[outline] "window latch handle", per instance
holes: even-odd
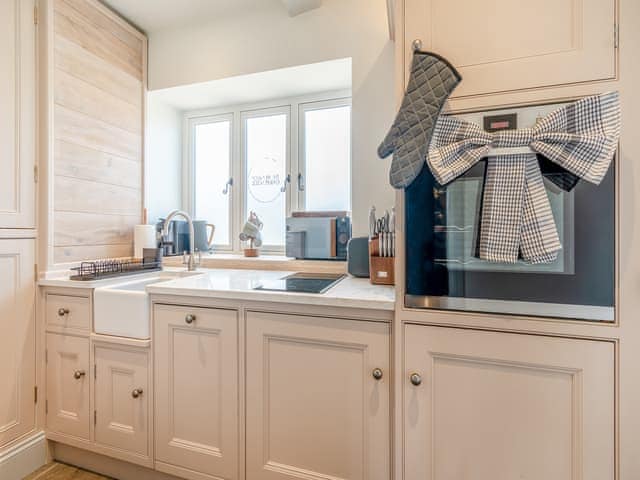
[[[292,175],[288,174],[287,175],[280,190],[283,193],[285,193],[287,189],[287,184],[291,183],[291,176]]]
[[[233,185],[233,179],[231,176],[226,183],[224,188],[222,192],[223,195],[227,195],[229,192],[230,187],[234,186]]]
[[[302,192],[306,190],[305,189],[304,177],[302,173],[298,173],[298,183],[297,181],[298,187],[298,191]]]

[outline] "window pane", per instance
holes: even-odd
[[[305,137],[305,210],[350,210],[351,134],[351,106],[346,106],[306,111],[304,115]]]
[[[245,220],[250,211],[255,211],[264,225],[262,235],[264,245],[283,246],[285,237],[286,194],[280,191],[286,175],[287,135],[287,115],[282,113],[277,115],[249,118],[245,120],[246,136],[246,158],[247,186]]]
[[[230,121],[219,121],[213,123],[199,124],[195,126],[195,150],[195,214],[198,219],[206,220],[216,226],[214,238],[214,245],[230,245],[230,217],[229,206],[230,196],[222,193],[226,183],[230,176]]]

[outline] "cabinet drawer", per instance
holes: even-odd
[[[88,298],[55,294],[47,294],[46,299],[46,320],[47,328],[52,327],[56,329],[61,329],[80,330],[88,332],[91,330],[91,313],[90,302]]]

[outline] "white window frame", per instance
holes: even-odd
[[[199,125],[229,121],[230,122],[229,135],[229,144],[230,148],[229,161],[229,170],[232,178],[236,177],[234,170],[234,146],[233,142],[235,129],[234,116],[231,112],[224,114],[196,116],[186,118],[186,131],[188,135],[187,150],[186,175],[188,179],[188,188],[184,188],[184,193],[187,197],[185,202],[188,212],[195,218],[197,217],[196,204],[195,198],[196,194],[195,183],[196,167],[195,148],[195,127]],[[234,217],[235,207],[237,203],[234,193],[234,189],[232,186],[228,191],[229,198],[230,240],[230,244],[216,244],[214,235],[214,243],[216,251],[230,252],[234,250],[234,238],[240,233],[236,230],[237,226]]]
[[[239,162],[235,162],[241,164],[241,188],[242,194],[240,212],[245,214],[240,217],[247,217],[247,204],[248,186],[245,181],[247,178],[247,166],[246,123],[249,119],[281,115],[285,115],[286,119],[286,140],[285,177],[291,178],[291,106],[289,105],[242,111],[240,116],[241,124],[240,130],[241,144]],[[285,190],[285,218],[290,216],[292,210],[291,201],[291,181],[284,182]],[[274,245],[262,244],[261,251],[268,254],[284,254],[285,250],[285,245]]]
[[[306,137],[305,133],[306,129],[306,112],[347,106],[352,107],[352,101],[351,97],[345,97],[334,99],[300,103],[298,107],[298,141],[297,172],[295,180],[297,193],[297,208],[301,210],[306,210],[306,192],[300,187],[305,184],[306,176]],[[352,195],[352,185],[351,180],[352,176],[352,172],[350,167],[348,180],[349,190],[349,205],[347,210],[350,212],[353,204]],[[350,141],[349,164],[352,165],[352,141]],[[352,124],[351,120],[350,129]]]
[[[291,174],[291,182],[287,185],[286,216],[294,211],[303,209],[304,197],[299,191],[298,174],[304,166],[304,158],[300,143],[300,138],[304,139],[300,123],[301,106],[325,105],[342,105],[351,104],[351,91],[347,89],[322,92],[303,96],[283,98],[248,104],[231,105],[218,108],[203,109],[184,112],[183,118],[183,161],[182,198],[183,208],[193,216],[195,212],[195,190],[194,125],[222,119],[231,119],[231,172],[234,183],[230,191],[230,218],[231,246],[216,246],[214,252],[241,254],[244,247],[238,236],[246,220],[244,216],[246,193],[244,182],[244,172],[245,166],[244,152],[243,115],[265,116],[273,113],[259,115],[259,112],[277,111],[279,109],[288,109],[287,174]],[[284,247],[276,247],[262,246],[261,251],[266,254],[284,254]]]

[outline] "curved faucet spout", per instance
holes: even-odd
[[[195,260],[195,255],[194,242],[195,238],[193,222],[191,216],[187,212],[177,209],[170,212],[165,219],[162,234],[163,238],[168,235],[169,226],[174,217],[178,216],[182,217],[187,221],[189,230],[189,249],[190,251],[187,264],[189,272],[190,271],[196,270],[197,264]]]

